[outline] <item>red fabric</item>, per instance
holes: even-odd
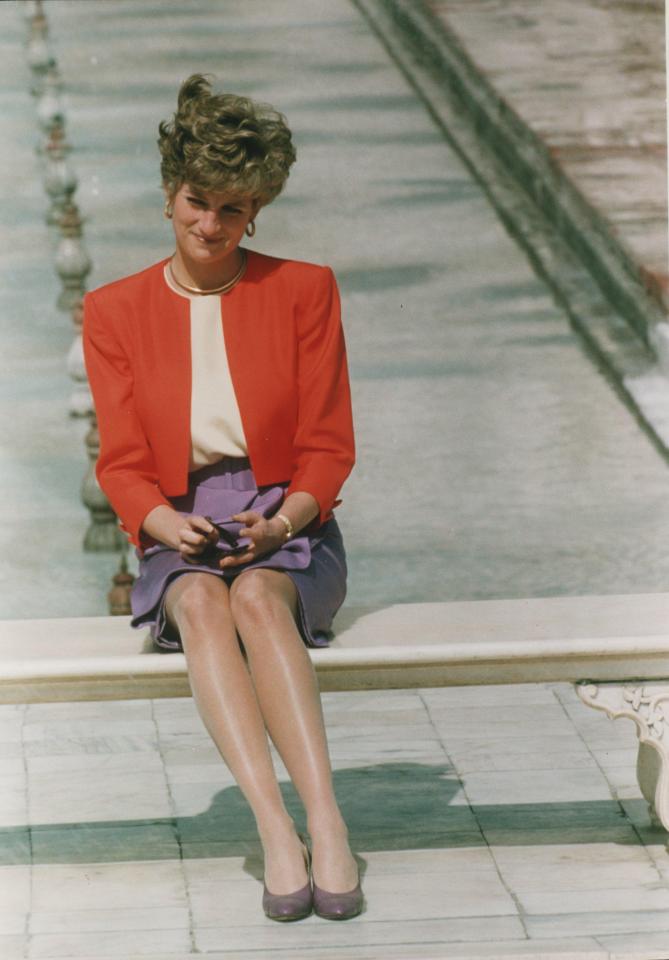
[[[222,298],[223,329],[228,361],[247,442],[249,457],[258,485],[289,481],[288,493],[305,490],[318,500],[322,524],[329,516],[355,458],[349,384],[338,291],[330,268],[248,252],[247,272],[241,282]],[[141,272],[99,288],[85,295],[83,336],[85,360],[98,420],[101,447],[95,473],[132,542],[141,547],[141,522],[154,507],[187,491],[190,444],[190,398],[191,380],[189,300],[173,293],[164,281],[162,261]]]

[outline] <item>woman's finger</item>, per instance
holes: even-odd
[[[259,513],[255,511],[244,511],[237,514],[233,515],[231,519],[237,522],[241,522],[247,526],[256,524],[265,518]]]
[[[204,517],[197,515],[191,515],[185,518],[184,518],[192,529],[199,531],[208,536],[216,532],[215,527]]]
[[[207,541],[203,541],[198,543],[188,543],[182,540],[179,546],[180,552],[191,555],[192,554],[200,554],[207,545]]]
[[[219,561],[219,566],[222,568],[240,565],[255,559],[255,550],[250,549],[242,553],[226,556]]]
[[[259,532],[253,527],[242,527],[239,531],[238,537],[251,539],[253,541],[254,539],[254,535],[257,536]]]
[[[182,528],[179,534],[181,543],[195,545],[207,543],[209,538],[205,534],[194,531],[187,527],[186,528]]]

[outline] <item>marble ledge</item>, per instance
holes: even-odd
[[[347,608],[338,619],[335,639],[329,648],[311,652],[324,690],[499,683],[575,681],[595,676],[598,680],[624,680],[634,675],[646,679],[665,677],[669,594],[648,594],[442,603],[399,604],[381,608]],[[129,617],[100,617],[34,621],[5,621],[0,624],[0,699],[13,703],[22,698],[56,700],[190,695],[184,654],[153,653],[145,634],[129,630]],[[60,655],[52,656],[56,640]],[[420,643],[406,641],[419,635]]]

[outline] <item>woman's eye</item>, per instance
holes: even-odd
[[[236,216],[241,215],[243,211],[239,208],[225,204],[221,209],[222,214],[229,216]],[[204,209],[208,206],[207,202],[199,197],[189,196],[187,199],[189,203],[193,206]]]

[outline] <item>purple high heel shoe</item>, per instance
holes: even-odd
[[[348,920],[360,914],[363,908],[364,898],[358,874],[358,882],[355,888],[349,891],[341,893],[334,893],[323,890],[313,883],[313,910],[319,917],[329,920]]]
[[[311,915],[313,907],[313,897],[310,872],[311,866],[311,857],[310,852],[303,837],[298,835],[304,849],[304,855],[308,878],[307,883],[304,887],[290,894],[272,894],[263,881],[263,893],[262,904],[265,915],[270,919],[283,922],[298,921]]]

